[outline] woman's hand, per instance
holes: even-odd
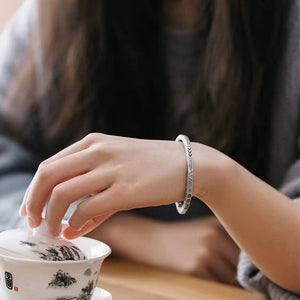
[[[218,220],[213,216],[204,218],[179,222],[164,222],[122,212],[115,215],[87,235],[96,239],[100,239],[111,246],[114,254],[121,258],[139,263],[199,277],[228,284],[237,284],[236,277],[236,272],[239,253],[239,249],[226,232]]]
[[[185,193],[186,171],[186,163],[183,145],[179,142],[169,141],[140,140],[93,133],[46,160],[41,164],[25,194],[23,203],[19,214],[27,216],[30,227],[37,227],[40,223],[43,208],[50,196],[46,217],[50,231],[54,236],[59,235],[61,222],[70,204],[87,196],[92,196],[79,204],[69,221],[70,228],[65,233],[75,236],[71,229],[78,231],[77,235],[82,235],[96,227],[114,212],[122,210],[128,210],[136,207],[162,205],[182,200]]]
[[[237,285],[236,277],[239,249],[224,229],[218,220],[214,217],[207,217],[207,218],[188,221],[171,223],[164,226],[158,235],[160,240],[159,244],[156,248],[157,253],[155,259],[160,261],[158,266],[174,271],[184,273],[200,277],[206,279],[233,285]]]

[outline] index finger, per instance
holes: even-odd
[[[87,149],[90,145],[87,141],[81,140],[79,141],[74,143],[49,158],[45,160],[40,164],[39,169],[40,169],[44,166],[49,164],[55,161],[65,157]],[[26,205],[30,189],[34,182],[36,175],[35,175],[32,180],[25,193],[22,204],[21,205],[19,210],[19,214],[23,217],[27,216]]]
[[[32,227],[37,227],[41,220],[41,215],[44,207],[53,190],[56,186],[73,178],[79,176],[88,172],[92,163],[89,153],[85,150],[80,152],[75,153],[64,158],[59,159],[46,165],[37,172],[34,177],[31,184],[30,189],[26,197],[24,205],[26,206],[27,215],[33,222],[29,225]]]
[[[57,160],[81,151],[84,150],[89,147],[89,145],[86,141],[82,140],[80,140],[58,152],[54,155],[47,159],[42,162],[41,165],[46,165]]]

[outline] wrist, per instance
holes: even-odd
[[[232,159],[228,156],[221,152],[217,150],[201,144],[197,143],[192,143],[193,150],[194,168],[194,184],[193,195],[198,198],[204,202],[209,206],[213,205],[216,199],[222,198],[222,193],[224,193],[231,180],[236,176],[237,163]]]

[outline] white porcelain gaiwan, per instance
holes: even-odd
[[[97,281],[103,260],[111,253],[110,247],[99,241],[90,238],[82,237],[69,241],[63,238],[52,238],[46,235],[44,224],[38,230],[18,229],[8,230],[0,233],[0,292],[1,296],[8,300],[16,299],[25,300],[89,300],[91,299],[97,285]]]
[[[42,223],[38,228],[31,230],[16,229],[12,232],[11,230],[0,233],[0,251],[2,254],[11,255],[17,258],[25,258],[30,259],[51,261],[80,260],[86,259],[85,254],[75,245],[72,242],[61,237],[54,238],[49,235],[45,221],[42,221]]]

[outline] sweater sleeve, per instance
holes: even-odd
[[[300,205],[300,120],[300,1],[296,0],[291,15],[289,37],[282,69],[279,75],[282,82],[278,95],[281,103],[281,110],[289,110],[288,119],[286,117],[276,118],[277,125],[280,126],[290,124],[295,124],[288,128],[294,128],[285,134],[294,136],[295,143],[295,158],[293,163],[289,167],[287,173],[282,177],[284,178],[278,190],[288,196],[291,200]],[[277,285],[266,276],[255,266],[246,253],[242,252],[240,258],[237,277],[242,286],[247,289],[259,292],[264,294],[272,300],[293,300],[300,299],[300,295],[286,290]],[[290,107],[286,108],[287,103],[291,103]],[[287,101],[288,97],[291,100]]]
[[[31,180],[39,162],[37,158],[31,153],[20,145],[7,135],[4,129],[1,125],[0,119],[0,217],[0,231],[10,228],[24,226],[25,220],[19,217],[18,210],[27,187]],[[18,68],[22,62],[27,47],[30,42],[30,37],[32,32],[33,24],[36,19],[37,7],[37,1],[33,0],[27,0],[16,13],[10,22],[9,22],[0,36],[0,104],[4,102],[9,85],[13,80]]]

